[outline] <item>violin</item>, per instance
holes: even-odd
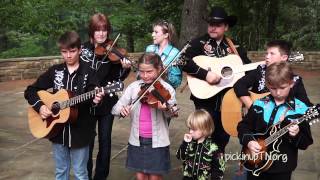
[[[95,49],[95,54],[98,55],[102,56],[103,55],[107,55],[109,60],[116,63],[119,63],[121,58],[122,59],[126,57],[127,53],[126,49],[122,48],[117,48],[113,46],[114,42],[115,41],[109,40],[108,40],[103,43],[99,44],[98,45]]]
[[[146,86],[142,87],[139,93],[138,92],[138,97],[131,105],[130,110],[132,110],[134,106],[136,106],[140,100],[144,98],[146,99],[141,101],[144,102],[148,102],[149,105],[153,104],[158,107],[159,102],[165,102],[169,110],[173,113],[174,113],[173,116],[177,116],[177,111],[179,110],[176,106],[176,104],[172,106],[167,102],[171,97],[171,94],[169,98],[165,95],[170,93],[163,87],[159,81],[159,80],[161,77],[168,69],[172,63],[176,62],[179,56],[186,51],[186,49],[190,47],[189,43],[189,41],[175,57],[165,68],[151,84]],[[157,88],[153,85],[157,83],[160,83],[160,86],[159,84]],[[150,87],[155,87],[154,90],[148,91],[152,88]],[[162,89],[165,89],[160,92],[158,91]],[[157,95],[159,94],[162,96],[161,97]],[[167,98],[162,98],[165,97]],[[151,96],[150,94],[151,92]]]
[[[96,55],[108,57],[109,60],[114,63],[120,63],[120,59],[130,62],[131,66],[135,69],[137,69],[137,68],[134,62],[131,60],[127,58],[127,53],[126,49],[116,47],[115,44],[116,40],[114,41],[107,39],[104,43],[98,44],[94,51]],[[117,39],[119,36],[116,38]]]
[[[145,103],[149,105],[154,108],[159,108],[159,105],[162,104],[166,104],[167,108],[170,112],[172,116],[177,117],[179,108],[175,107],[177,106],[176,104],[172,105],[171,106],[168,102],[169,99],[170,101],[171,96],[170,92],[159,82],[161,81],[157,81],[153,84],[154,88],[152,91],[144,92],[148,90],[148,85],[146,85],[142,86],[140,91],[138,94],[138,96],[142,96],[142,98],[140,100],[141,103]]]

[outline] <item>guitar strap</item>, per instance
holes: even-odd
[[[226,37],[225,38],[229,46],[234,54],[239,55],[238,51],[236,49],[234,44],[230,38]]]

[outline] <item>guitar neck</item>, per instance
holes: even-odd
[[[73,97],[68,100],[64,101],[60,103],[60,108],[63,109],[73,106],[88,100],[94,98],[96,94],[100,93],[98,92],[103,92],[103,89],[106,90],[106,87],[102,87],[97,89],[96,89],[80,95]]]
[[[305,120],[307,120],[303,117],[302,117],[300,118],[299,118],[295,121],[290,123],[284,127],[280,129],[280,130],[272,134],[272,135],[265,139],[265,145],[267,146],[269,145],[281,137],[288,132],[288,127],[294,124],[299,124]]]
[[[261,61],[253,63],[242,65],[244,66],[240,66],[239,69],[235,70],[238,72],[244,72],[249,71],[255,69],[260,65],[265,64],[265,61]]]

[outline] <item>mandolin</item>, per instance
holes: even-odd
[[[242,151],[242,157],[241,163],[244,167],[246,169],[251,172],[255,176],[259,176],[260,173],[265,171],[269,169],[273,163],[274,159],[281,157],[281,152],[279,151],[279,147],[282,142],[281,137],[288,132],[288,127],[294,124],[299,124],[305,121],[311,125],[319,121],[320,104],[315,105],[317,106],[310,107],[307,111],[302,117],[290,122],[286,126],[284,123],[285,121],[282,122],[270,127],[265,133],[253,134],[252,135],[262,148],[260,152],[256,154],[252,154],[250,150],[247,147],[243,146]]]

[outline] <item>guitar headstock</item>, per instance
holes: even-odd
[[[191,48],[190,41],[187,41],[186,43],[179,53],[179,57],[176,61],[171,64],[174,66],[185,66],[190,59],[186,57],[185,52],[190,46]]]
[[[181,56],[177,59],[179,60],[177,60],[171,64],[174,66],[185,66],[190,59],[188,58],[183,54],[181,54]]]
[[[319,116],[320,108],[320,104],[316,104],[318,105],[315,105],[309,108],[303,117],[304,117],[304,118],[309,124],[310,125],[314,124],[318,122],[319,122]]]
[[[105,94],[109,94],[110,97],[114,96],[112,95],[118,92],[120,92],[124,89],[124,85],[122,81],[117,81],[115,82],[108,82],[108,83],[104,88],[104,90]]]
[[[304,55],[301,53],[297,51],[298,52],[291,52],[290,56],[288,57],[288,61],[291,62],[300,62],[304,61]]]

